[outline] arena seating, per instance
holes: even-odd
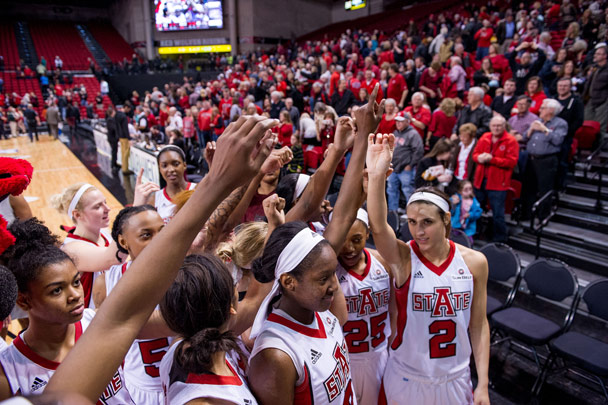
[[[100,82],[92,75],[76,75],[74,78],[74,85],[80,86],[83,83],[87,91],[87,101],[89,105],[92,105],[95,112],[101,118],[105,118],[105,112],[108,107],[112,106],[112,102],[108,96],[103,96],[103,105],[102,109],[98,110],[95,102],[95,98],[100,91]],[[80,109],[81,117],[86,117],[86,107],[81,105],[80,104],[80,94],[74,94],[74,100],[79,103]]]
[[[55,56],[58,55],[63,61],[63,70],[87,70],[89,67],[88,58],[93,59],[93,55],[89,51],[73,24],[57,22],[39,22],[30,24],[30,31],[37,53],[39,57],[44,56],[52,69],[54,65]]]
[[[13,24],[7,23],[2,23],[0,26],[0,55],[4,57],[5,69],[13,69],[19,65],[19,54],[16,41]]]
[[[113,63],[117,63],[121,61],[125,58],[130,61],[132,57],[133,50],[130,46],[111,24],[107,23],[88,23],[87,26],[90,32],[102,48]]]
[[[25,79],[17,79],[17,74],[14,72],[8,72],[0,72],[0,76],[4,82],[4,94],[11,94],[14,92],[21,96],[27,93],[35,92],[34,93],[37,97],[39,102],[39,106],[35,108],[42,120],[43,116],[42,114],[43,108],[43,99],[40,85],[37,79],[33,78]]]

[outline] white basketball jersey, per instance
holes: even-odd
[[[160,190],[155,192],[155,207],[158,213],[166,224],[173,218],[174,214],[175,204],[173,203],[166,190],[166,187]],[[197,184],[189,182],[187,184],[186,190],[194,190]]]
[[[34,395],[41,394],[60,363],[48,360],[35,353],[23,340],[20,334],[11,345],[0,353],[0,363],[8,380],[13,395]],[[121,369],[119,368],[96,404],[134,404],[124,384],[124,379]],[[79,339],[90,323],[95,314],[93,310],[85,309],[82,319],[75,324],[75,342]]]
[[[226,363],[233,376],[220,376],[213,374],[195,374],[184,371],[174,360],[175,352],[181,342],[177,342],[169,350],[161,362],[160,371],[163,390],[165,397],[165,404],[183,404],[198,398],[212,398],[224,400],[237,405],[257,405],[257,401],[248,386],[244,372],[234,359],[232,354],[226,354]]]
[[[415,241],[410,241],[411,255],[411,276],[401,288],[395,290],[396,300],[398,308],[397,334],[392,344],[385,375],[395,372],[404,372],[408,374],[429,377],[441,377],[461,371],[469,366],[471,352],[468,331],[473,294],[473,277],[455,244],[450,240],[450,251],[447,260],[440,266],[435,266],[422,255]]]
[[[350,355],[354,358],[364,357],[365,353],[387,351],[388,338],[391,334],[390,321],[388,315],[390,296],[390,276],[383,266],[368,250],[364,249],[367,264],[363,275],[359,275],[353,271],[344,269],[339,263],[336,273],[346,300],[348,312],[348,322],[343,326],[343,330]]]
[[[311,325],[304,325],[294,319],[284,312],[278,309],[274,309],[263,324],[262,329],[255,342],[251,358],[263,350],[270,348],[278,349],[290,356],[298,375],[296,383],[294,404],[300,405],[319,404],[339,404],[356,405],[356,400],[353,391],[348,350],[338,319],[329,311],[315,314],[315,319]]]
[[[84,299],[85,307],[88,308],[95,309],[94,301],[91,299],[92,295],[92,290],[95,279],[102,273],[100,272],[81,272],[81,283],[85,295]],[[61,246],[75,242],[80,241],[92,244],[96,246],[100,245],[96,242],[79,236],[72,233],[68,233]],[[100,234],[105,244],[101,247],[108,247],[112,239],[110,233],[105,229],[100,229]]]
[[[155,391],[162,392],[159,370],[161,360],[168,350],[172,340],[171,338],[166,337],[158,339],[135,339],[127,353],[123,365],[124,371],[129,387],[134,386],[140,390]],[[105,272],[106,292],[108,296],[131,264],[130,261],[120,265],[115,265]]]

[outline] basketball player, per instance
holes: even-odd
[[[16,395],[41,394],[57,368],[90,324],[95,312],[85,308],[83,288],[80,282],[80,273],[68,255],[57,247],[57,238],[41,223],[37,219],[33,218],[23,222],[14,222],[9,229],[16,238],[15,245],[8,249],[2,256],[15,276],[19,289],[17,304],[28,313],[29,327],[15,339],[9,347],[0,353],[0,400]],[[108,385],[99,398],[100,403],[115,404],[133,404],[124,384],[124,379],[120,367],[116,366],[104,385]]]
[[[185,404],[198,399],[196,403],[213,404],[217,403],[251,405],[258,404],[247,384],[245,374],[246,361],[242,357],[236,336],[229,330],[230,319],[236,312],[238,298],[234,281],[229,271],[220,259],[210,254],[188,256],[173,283],[160,303],[161,311],[169,326],[178,333],[181,338],[173,344],[161,362],[160,372],[165,399],[165,404]]]
[[[175,205],[172,200],[173,197],[184,190],[192,190],[196,187],[196,183],[186,182],[184,175],[186,168],[186,157],[184,151],[177,146],[171,145],[167,145],[160,150],[157,156],[157,160],[160,173],[167,185],[164,189],[159,189],[157,185],[153,183],[142,183],[143,168],[140,172],[136,181],[136,192],[134,198],[133,205],[139,205],[148,204],[153,205],[166,224],[170,221],[174,214]]]
[[[391,345],[383,382],[385,396],[380,397],[380,403],[397,404],[409,403],[424,404],[488,404],[489,328],[486,315],[486,287],[488,271],[487,262],[482,254],[448,240],[451,221],[448,197],[432,188],[419,189],[410,197],[407,207],[408,227],[415,240],[405,243],[398,240],[386,220],[385,180],[390,168],[394,143],[394,135],[379,135],[374,138],[370,134],[367,161],[369,178],[368,207],[374,240],[382,257],[389,263],[394,278],[396,299],[398,308],[396,336]],[[478,378],[478,385],[473,394],[469,366],[471,351],[474,356]]]
[[[115,264],[120,263],[126,258],[125,254],[119,253],[116,244],[112,240],[107,228],[109,224],[109,213],[110,209],[103,194],[92,185],[85,183],[77,183],[65,189],[62,193],[51,197],[51,205],[60,212],[65,213],[71,218],[76,226],[73,230],[69,231],[61,247],[74,261],[81,274],[81,282],[84,292],[84,299],[85,307],[95,308],[91,297],[93,282],[99,273]]]
[[[310,403],[357,404],[353,390],[347,346],[341,328],[348,318],[343,295],[335,275],[338,262],[336,254],[341,250],[348,231],[355,219],[360,200],[352,195],[360,193],[362,174],[367,146],[366,135],[376,129],[383,112],[383,103],[379,106],[371,98],[369,104],[360,110],[356,120],[358,133],[355,137],[352,157],[346,173],[333,216],[322,237],[308,228],[307,224],[300,222],[289,222],[276,228],[270,236],[261,258],[254,261],[254,275],[262,282],[274,281],[273,288],[261,305],[251,330],[251,337],[256,339],[251,356],[249,377],[252,389],[261,403]],[[339,125],[351,125],[351,131],[356,132],[352,122],[343,122]]]
[[[374,404],[377,400],[388,356],[388,346],[393,324],[395,310],[389,311],[392,294],[391,287],[392,277],[389,268],[376,250],[364,248],[369,235],[368,218],[366,210],[358,209],[357,218],[350,229],[338,258],[339,263],[336,273],[346,300],[348,312],[348,321],[343,328],[351,361],[354,390],[359,404]]]
[[[165,337],[154,339],[136,339],[127,353],[123,365],[127,388],[135,404],[159,404],[163,402],[163,395],[159,373],[160,362],[169,347],[171,338]],[[153,207],[149,205],[129,207],[122,209],[117,216],[113,224],[112,237],[116,242],[121,252],[129,255],[134,261],[140,253],[161,230],[164,226],[164,222]],[[95,280],[93,295],[98,307],[114,288],[128,269],[132,261],[119,265],[114,265]],[[167,336],[174,336],[172,332],[168,330]]]
[[[213,211],[231,191],[250,180],[257,173],[274,145],[267,131],[279,122],[256,116],[240,118],[229,126],[219,139],[214,162],[209,172],[201,182],[187,204],[138,256],[102,305],[87,332],[56,371],[47,388],[50,393],[65,392],[75,392],[85,396],[94,402],[113,374],[112,369],[119,366],[132,343],[175,278],[184,260],[185,255],[193,240]]]

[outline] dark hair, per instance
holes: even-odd
[[[537,92],[534,94],[537,94],[543,92],[543,87],[541,78],[538,76],[531,76],[526,82],[526,93],[529,83],[532,81],[536,81],[538,85]]]
[[[186,157],[185,153],[180,147],[173,145],[166,145],[159,150],[157,157],[157,162],[160,162],[160,158],[163,153],[171,151],[178,153],[184,162],[186,161]]]
[[[442,191],[436,188],[429,186],[419,188],[414,191],[416,192],[422,192],[434,194],[440,197],[446,201],[449,208],[449,212],[451,211],[452,207],[451,201],[448,195]],[[445,220],[446,212],[445,212],[435,204],[431,202],[425,201],[416,201],[412,204],[418,203],[422,203],[435,206],[438,212],[441,219],[445,225]],[[446,238],[450,236],[451,230],[451,220],[446,225]]]
[[[275,270],[279,256],[295,235],[309,226],[305,222],[298,221],[294,222],[289,222],[279,226],[271,234],[265,246],[262,256],[254,260],[252,264],[252,271],[257,281],[263,283],[267,283],[275,280]],[[303,271],[311,267],[315,259],[319,254],[324,245],[330,244],[326,241],[322,241],[314,247],[306,257],[301,261],[299,265],[290,272],[296,279],[300,279]]]
[[[531,102],[531,98],[528,96],[524,94],[517,97],[516,101],[525,100],[529,105]]]
[[[175,362],[188,373],[209,373],[212,366],[212,355],[218,352],[234,350],[240,354],[235,335],[230,331],[223,332],[219,329],[229,320],[231,305],[235,302],[233,279],[229,271],[220,259],[210,254],[192,255],[186,257],[175,279],[160,303],[161,314],[170,328],[184,338],[175,353]]]
[[[28,291],[28,283],[34,280],[38,277],[41,270],[46,266],[67,261],[73,261],[70,257],[58,247],[59,243],[58,237],[52,234],[46,226],[36,218],[31,218],[25,221],[15,221],[7,228],[16,238],[16,242],[3,253],[1,257],[8,268],[12,271],[16,278],[19,291],[24,292]]]
[[[505,82],[505,83],[507,82],[511,82],[515,84],[516,84],[516,80],[512,78],[508,78],[510,79],[506,79]]]
[[[453,145],[452,141],[451,141],[446,138],[443,138],[438,141],[435,144],[431,151],[424,156],[426,158],[431,157],[435,157],[440,154],[451,151],[453,147]]]
[[[295,190],[299,174],[295,173],[290,173],[281,178],[276,187],[276,192],[278,196],[285,199],[285,205],[284,212],[286,213],[294,206],[296,198],[295,195]]]
[[[111,233],[112,239],[116,242],[118,250],[116,253],[116,257],[120,263],[122,261],[118,255],[121,252],[126,254],[130,253],[122,247],[118,241],[118,236],[122,234],[124,226],[128,221],[131,217],[141,212],[148,211],[156,211],[156,208],[150,205],[146,204],[145,205],[135,206],[131,206],[123,208],[117,215],[115,219],[113,224]]]
[[[0,321],[1,321],[8,317],[14,307],[18,294],[18,290],[16,278],[10,270],[4,266],[0,265]]]

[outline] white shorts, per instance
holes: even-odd
[[[353,383],[353,387],[357,400],[357,404],[362,405],[375,405],[378,401],[378,397],[384,373],[388,358],[388,351],[384,350],[379,352],[374,352],[350,355],[351,374]]]
[[[431,378],[411,375],[407,375],[402,372],[394,372],[385,374],[383,381],[383,387],[386,398],[386,404],[391,405],[406,404],[429,405],[441,404],[442,405],[454,405],[473,404],[473,389],[471,381],[469,366],[463,370],[459,372],[438,378]]]
[[[164,396],[162,390],[157,390],[147,389],[141,388],[132,384],[129,384],[125,378],[125,385],[135,405],[139,405],[164,404]]]

